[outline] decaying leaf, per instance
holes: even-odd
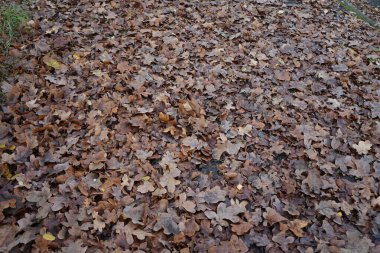
[[[154,231],[159,231],[157,230],[163,229],[165,234],[168,235],[175,234],[179,233],[180,230],[178,225],[179,221],[179,217],[172,211],[171,212],[165,213],[159,213],[157,218],[157,222],[155,224],[153,228]]]
[[[203,191],[196,195],[196,201],[199,203],[205,203],[212,204],[224,201],[226,197],[227,192],[226,191],[221,189],[219,186],[215,186],[215,187],[211,189],[207,189],[204,191]]]
[[[222,241],[220,246],[213,246],[208,248],[208,252],[211,253],[217,253],[226,252],[230,253],[234,252],[239,253],[244,253],[249,251],[249,250],[245,243],[239,238],[235,235],[232,235],[230,241]]]
[[[347,245],[343,248],[340,249],[342,253],[354,253],[359,252],[368,253],[370,248],[370,247],[375,246],[367,236],[363,236],[359,231],[354,230],[350,230],[346,232],[347,238]]]
[[[0,31],[7,18],[18,19],[22,8],[27,8],[29,21],[18,29],[13,41],[0,55],[1,114],[0,119],[0,252],[152,252],[232,252],[379,253],[380,209],[380,134],[379,49],[378,30],[337,8],[337,1],[254,0],[190,1],[79,1],[48,0],[26,5],[0,4]],[[353,1],[367,16],[376,17],[376,8],[369,7],[374,1]],[[17,10],[17,15],[7,15],[8,8]],[[7,39],[7,33],[0,32],[0,40]]]
[[[242,222],[239,224],[232,224],[231,226],[231,230],[237,234],[237,235],[241,235],[245,234],[250,231],[250,229],[254,226],[250,223],[246,222]]]
[[[137,187],[137,191],[144,194],[145,193],[149,192],[153,192],[155,189],[155,188],[152,183],[148,181],[144,181],[142,185],[140,185]]]
[[[223,153],[226,152],[230,155],[235,155],[239,152],[240,148],[244,147],[243,143],[233,143],[229,141],[223,143],[219,143],[216,145],[216,149],[214,150],[213,157],[214,159],[219,160]]]
[[[268,207],[266,208],[266,212],[263,213],[263,216],[265,220],[269,225],[273,225],[274,224],[282,221],[286,221],[287,219],[278,213],[275,209]]]
[[[206,216],[210,219],[215,219],[219,224],[223,226],[227,226],[229,225],[227,221],[225,220],[228,220],[232,222],[232,223],[236,223],[240,221],[240,219],[238,215],[242,213],[246,210],[245,205],[248,203],[244,202],[239,203],[237,202],[232,202],[232,205],[228,206],[224,203],[220,203],[217,207],[217,208],[216,212],[212,211],[206,211],[204,212]]]
[[[368,140],[364,141],[359,141],[359,143],[357,144],[353,144],[352,147],[356,150],[358,154],[365,154],[363,155],[367,154],[370,149],[371,149],[372,145],[370,141]]]
[[[304,220],[295,219],[295,220],[290,221],[289,224],[290,225],[289,228],[297,237],[303,237],[304,235],[304,233],[302,229],[303,228],[307,226],[309,222]]]
[[[129,223],[125,225],[121,222],[118,222],[115,229],[116,233],[124,235],[128,243],[131,244],[134,242],[134,237],[135,237],[140,240],[145,240],[147,236],[148,237],[151,237],[152,235],[151,233],[143,231],[143,230],[137,228],[137,226],[131,223]]]
[[[59,69],[61,67],[61,63],[60,63],[54,58],[48,55],[47,55],[43,57],[43,61],[46,65],[55,69]]]

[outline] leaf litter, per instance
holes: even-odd
[[[374,253],[380,251],[380,161],[380,125],[379,121],[380,73],[378,32],[340,10],[338,1],[223,1],[115,1],[39,1],[32,3],[35,40],[16,45],[9,51],[23,57],[17,65],[17,74],[1,83],[8,102],[1,109],[0,142],[1,159],[0,198],[0,252],[173,252],[349,252]],[[380,14],[371,10],[372,17]]]

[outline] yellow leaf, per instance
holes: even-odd
[[[6,145],[4,144],[0,144],[0,149],[5,149],[6,147]]]
[[[20,174],[21,173],[19,173],[14,175],[9,179],[12,180],[13,180],[17,178]]]
[[[340,210],[337,214],[337,215],[340,219],[343,215],[341,211]]]
[[[79,60],[81,57],[79,53],[74,53],[73,56],[74,59]]]
[[[43,57],[43,61],[46,65],[55,69],[59,69],[61,66],[61,64],[55,59],[48,56],[44,56],[46,57]]]
[[[150,178],[149,176],[145,176],[141,179],[143,179],[143,181],[147,181],[151,179]]]
[[[57,238],[49,232],[44,234],[43,233],[43,237],[42,235],[43,239],[44,239],[48,241],[53,241]]]
[[[14,149],[15,151],[16,147],[15,145],[11,145],[9,148],[9,150],[13,151]]]
[[[11,180],[12,176],[11,172],[10,172],[8,164],[3,164],[2,167],[2,176],[8,180]]]

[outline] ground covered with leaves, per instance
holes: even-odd
[[[279,1],[265,0],[243,1],[122,1],[60,0],[56,1],[40,1],[31,5],[33,16],[28,23],[35,35],[29,43],[15,44],[9,51],[9,55],[20,59],[14,67],[15,74],[1,84],[7,100],[0,113],[1,162],[0,197],[0,252],[57,252],[74,253],[97,252],[229,252],[380,253],[380,50],[379,31],[345,13],[336,1]]]

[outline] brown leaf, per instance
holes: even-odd
[[[298,237],[303,237],[304,235],[304,231],[301,229],[307,226],[309,222],[304,220],[294,219],[296,220],[290,221],[290,224],[289,229]]]
[[[246,210],[245,205],[248,203],[244,202],[239,203],[237,202],[232,202],[232,205],[227,207],[228,206],[224,203],[220,203],[217,208],[217,212],[211,211],[205,211],[204,214],[210,219],[215,219],[220,225],[224,226],[228,226],[228,222],[225,221],[228,220],[234,223],[236,223],[240,221],[239,214],[244,212]]]
[[[8,243],[13,240],[14,240],[15,236],[17,232],[17,227],[13,225],[4,225],[0,226],[0,249],[6,245],[6,243]],[[1,202],[2,204],[4,203],[2,202]]]
[[[234,224],[230,225],[233,227],[230,229],[238,235],[242,235],[245,234],[250,231],[250,229],[254,226],[250,223],[246,222],[242,222],[239,224]]]
[[[199,203],[203,203],[214,204],[220,202],[225,201],[226,195],[228,193],[224,190],[223,190],[218,186],[216,186],[211,189],[207,189],[204,191],[203,191],[196,195],[196,202]]]
[[[374,245],[368,237],[364,235],[364,236],[358,231],[354,230],[350,230],[346,232],[347,236],[347,245],[343,248],[340,249],[342,253],[359,253],[357,252],[364,253],[368,253],[370,248],[370,247],[374,246]]]
[[[213,246],[209,247],[208,252],[209,253],[243,253],[248,252],[249,249],[248,248],[244,242],[244,241],[239,238],[235,235],[232,235],[230,241],[222,241],[220,246]]]
[[[267,223],[269,223],[269,225],[273,225],[274,224],[282,221],[286,221],[287,219],[279,214],[276,210],[269,207],[267,207],[266,210],[267,211],[263,213],[263,216]]]
[[[115,227],[115,229],[116,233],[121,234],[123,234],[126,238],[126,239],[129,244],[133,244],[134,242],[134,237],[135,237],[140,240],[145,240],[147,236],[148,237],[154,236],[151,233],[143,231],[143,230],[137,228],[137,225],[135,225],[131,223],[124,225],[124,222],[118,222]]]
[[[168,115],[164,113],[160,112],[159,114],[159,118],[162,122],[167,123],[171,120],[170,119],[169,115]]]
[[[294,242],[295,238],[290,236],[288,237],[286,237],[285,232],[280,232],[272,237],[272,240],[280,245],[281,249],[285,252],[288,252],[289,250],[288,245]]]
[[[192,237],[194,236],[196,232],[200,230],[200,227],[196,222],[194,217],[191,218],[191,219],[186,222],[184,227],[183,232],[184,232],[186,236]]]
[[[179,206],[181,206],[187,211],[191,213],[195,213],[197,211],[195,210],[196,204],[194,202],[186,200],[186,195],[185,193],[181,193],[179,196]]]
[[[135,207],[134,203],[130,205],[126,206],[123,211],[123,212],[125,215],[125,217],[131,219],[134,224],[138,224],[143,225],[142,221],[146,215],[147,211],[147,206],[144,204],[139,205]]]
[[[148,192],[152,192],[156,189],[155,188],[152,183],[148,181],[144,181],[142,185],[140,185],[137,187],[137,191],[144,194]]]
[[[244,147],[244,144],[239,142],[240,143],[233,143],[229,141],[225,141],[227,142],[215,144],[217,145],[213,153],[213,158],[217,160],[220,160],[220,158],[224,152],[226,152],[231,155],[235,155],[239,152],[240,148]]]
[[[176,234],[180,232],[178,224],[179,222],[179,218],[175,212],[173,211],[172,211],[168,213],[159,213],[157,218],[157,222],[155,224],[153,228],[154,231],[159,231],[160,229],[164,229],[164,233],[167,235]]]
[[[303,186],[304,185],[304,184],[308,186],[310,190],[310,192],[315,192],[313,193],[319,194],[322,192],[320,191],[323,185],[322,179],[321,179],[319,171],[315,169],[308,171],[308,175],[306,179],[302,181]],[[301,187],[303,188],[305,187]]]
[[[79,253],[84,253],[86,252],[88,247],[86,246],[82,246],[83,244],[84,243],[80,240],[78,240],[74,242],[70,242],[68,246],[66,247],[62,247],[62,253],[74,253],[72,252]]]
[[[289,81],[291,80],[291,76],[289,72],[285,70],[281,71],[277,70],[275,72],[275,77],[277,80],[284,81]]]

